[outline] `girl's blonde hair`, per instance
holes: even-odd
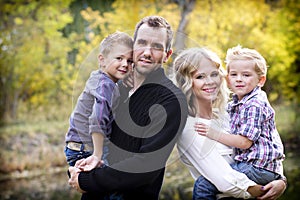
[[[221,79],[221,83],[219,91],[216,98],[213,102],[213,111],[216,110],[221,113],[225,113],[226,106],[229,96],[229,90],[228,90],[225,77],[226,77],[226,72],[222,66],[222,63],[220,59],[217,54],[206,48],[201,48],[195,47],[184,50],[175,58],[174,63],[174,73],[175,71],[174,80],[175,84],[181,89],[186,96],[188,104],[189,114],[196,117],[197,108],[193,101],[194,95],[192,90],[193,80],[193,75],[197,69],[201,67],[200,63],[203,58],[205,58],[213,62],[216,66],[219,72]]]
[[[255,71],[260,79],[261,76],[266,76],[267,74],[267,66],[266,61],[262,55],[257,51],[253,49],[246,48],[242,48],[241,44],[227,50],[227,54],[225,60],[227,71],[228,73],[230,69],[230,65],[232,61],[241,60],[250,60],[254,61],[255,65]]]

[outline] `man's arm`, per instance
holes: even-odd
[[[185,124],[187,113],[186,104],[184,104],[183,112],[180,112],[180,103],[176,99],[177,103],[174,101],[166,101],[167,103],[163,106],[165,110],[157,109],[152,110],[154,118],[153,119],[152,124],[149,129],[145,130],[145,134],[150,133],[157,133],[152,136],[141,140],[142,142],[139,152],[128,152],[116,146],[111,146],[110,151],[118,151],[119,154],[124,154],[125,159],[119,162],[115,163],[108,167],[94,169],[90,172],[80,172],[78,178],[80,188],[89,192],[106,192],[119,191],[137,188],[141,186],[141,185],[150,184],[156,180],[158,176],[161,176],[168,158],[176,142],[176,134],[181,132]],[[167,120],[161,120],[161,112],[167,112]],[[157,132],[157,127],[162,127],[164,128]]]

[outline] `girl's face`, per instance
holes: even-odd
[[[217,66],[211,61],[203,57],[199,65],[197,71],[195,71],[192,77],[193,81],[192,89],[195,97],[198,102],[210,101],[210,102],[215,100],[219,91],[221,83],[221,77],[218,70]]]

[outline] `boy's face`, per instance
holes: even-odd
[[[241,100],[244,96],[252,91],[256,86],[260,86],[261,83],[265,81],[265,77],[261,77],[260,79],[255,71],[255,65],[254,61],[248,60],[235,60],[230,63],[228,76],[228,80],[229,86],[233,92],[237,95],[239,100]]]
[[[123,79],[132,69],[132,48],[125,45],[116,45],[107,56],[100,54],[98,57],[99,62],[102,67],[102,71],[108,75],[114,82],[116,82],[120,79]]]

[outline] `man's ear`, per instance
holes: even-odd
[[[173,52],[172,48],[171,50],[170,48],[166,54],[165,59],[164,57],[163,63],[166,63],[170,56],[171,56]]]
[[[263,87],[266,81],[266,76],[261,76],[257,85],[261,87]]]

